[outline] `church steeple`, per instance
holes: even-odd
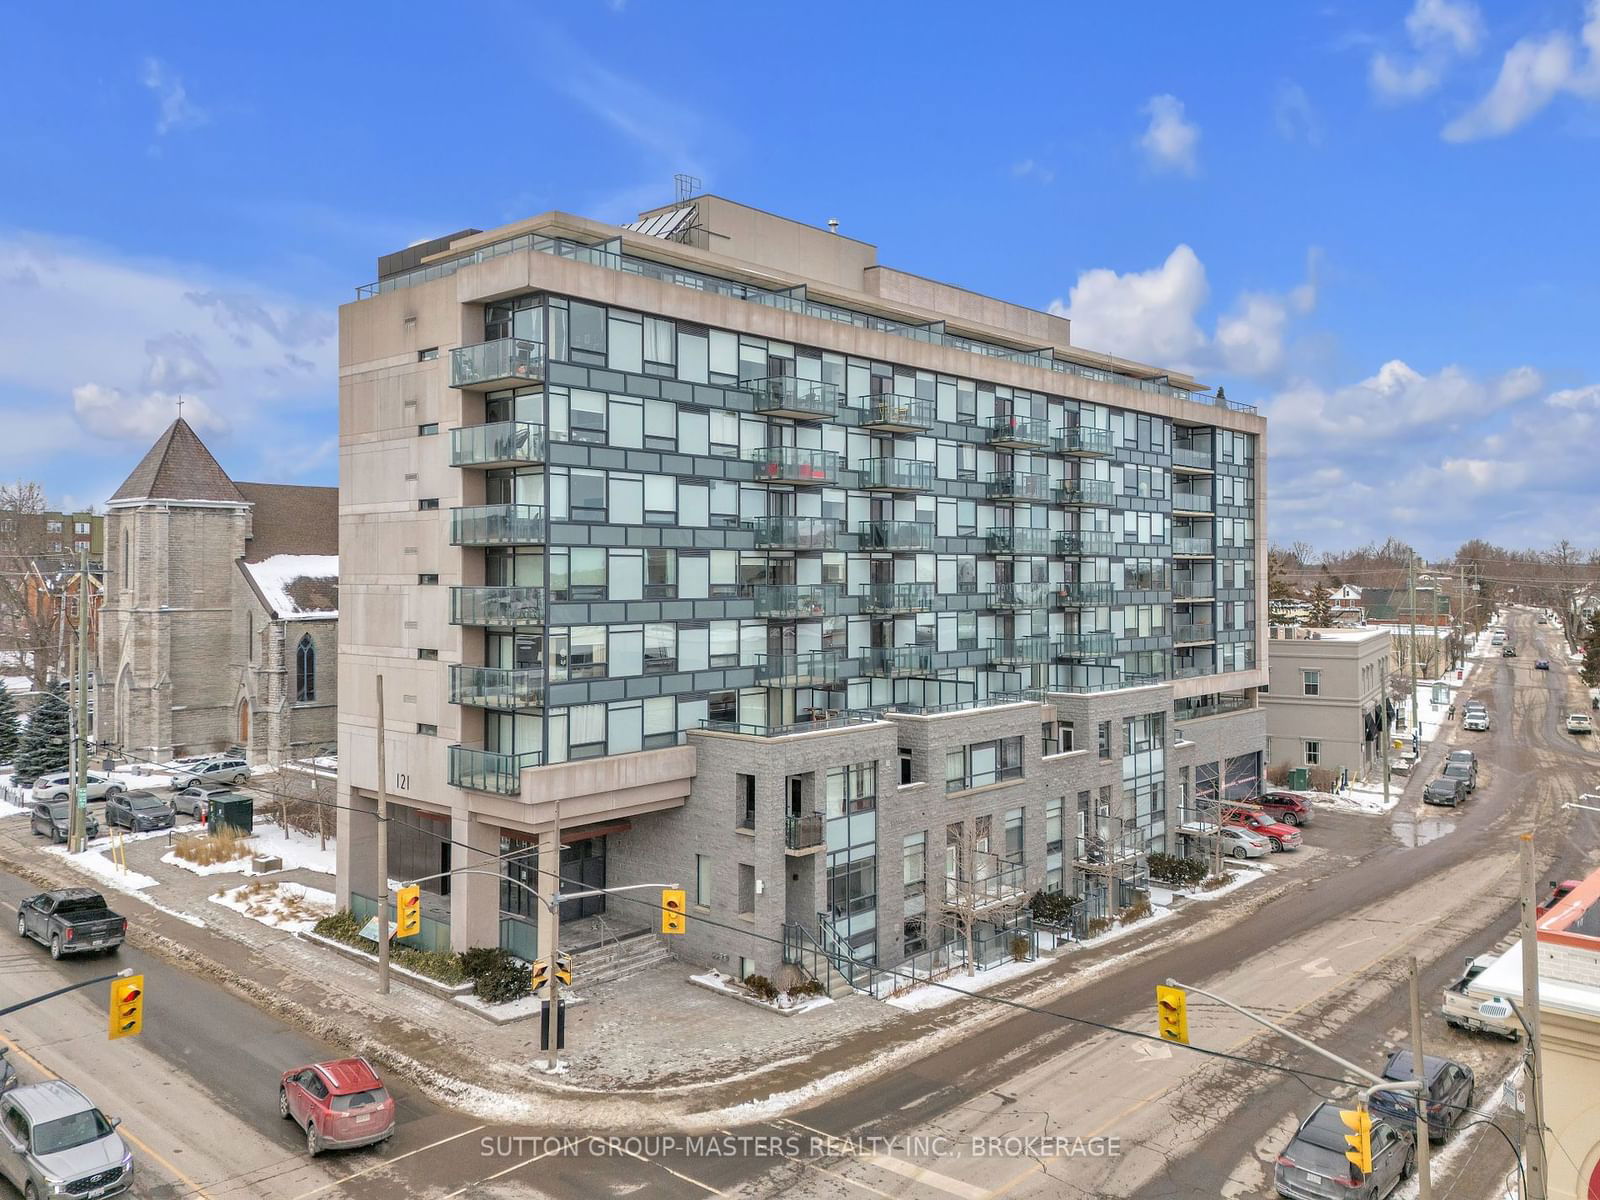
[[[111,504],[153,500],[200,501],[244,504],[248,503],[187,422],[179,417],[163,434],[110,499]]]

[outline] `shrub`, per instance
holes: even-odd
[[[1338,783],[1340,776],[1339,772],[1330,767],[1310,767],[1309,776],[1311,790],[1323,792],[1332,792]]]
[[[1072,910],[1079,902],[1079,898],[1060,892],[1042,891],[1035,892],[1028,905],[1036,922],[1061,927],[1069,922]]]
[[[1275,787],[1287,787],[1290,768],[1287,762],[1267,767],[1265,774],[1266,782]]]
[[[314,927],[314,932],[321,936],[347,943],[352,945],[360,941],[359,932],[363,924],[348,910],[340,910],[319,920]],[[375,948],[375,943],[368,943]]]
[[[1030,942],[1028,938],[1018,935],[1011,938],[1009,944],[1009,951],[1014,962],[1022,962],[1027,959],[1030,949]]]
[[[1234,876],[1233,872],[1224,871],[1216,875],[1205,879],[1201,886],[1203,890],[1214,890],[1225,885],[1233,880]]]
[[[1120,923],[1125,926],[1152,915],[1153,911],[1148,895],[1143,895],[1138,901],[1124,909],[1119,917]]]
[[[395,965],[450,986],[465,982],[467,978],[460,955],[454,952],[425,950],[413,947],[397,946],[392,949],[391,960]],[[342,943],[370,955],[376,955],[378,945],[373,940],[361,937],[360,932],[365,923],[357,918],[348,910],[341,910],[319,920],[312,929],[316,934]]]
[[[826,990],[823,984],[815,979],[807,979],[787,989],[792,997],[808,997],[825,995]]]
[[[509,951],[502,947],[473,947],[461,953],[461,967],[466,976],[476,979],[482,976],[491,974],[509,965],[513,959]]]
[[[248,856],[254,851],[252,838],[231,827],[222,827],[214,834],[190,834],[181,836],[176,839],[173,852],[177,857],[200,866],[214,865],[234,861]]]
[[[778,994],[778,988],[765,976],[753,974],[743,980],[743,985],[758,998],[769,1003],[775,1000]]]
[[[1157,882],[1179,887],[1194,886],[1204,879],[1208,869],[1203,862],[1174,855],[1159,852],[1148,854],[1147,859],[1150,877]]]
[[[1112,926],[1112,918],[1104,917],[1098,917],[1088,921],[1085,926],[1085,937],[1093,937],[1105,932]]]
[[[529,967],[503,954],[501,960],[494,966],[474,977],[474,994],[487,1004],[500,1004],[523,998],[531,993],[531,975]]]

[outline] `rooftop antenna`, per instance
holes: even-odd
[[[680,172],[675,174],[676,198],[676,203],[685,204],[702,190],[702,180],[692,175]]]
[[[833,234],[837,234],[839,229],[840,221],[836,218],[829,218],[826,223]]]

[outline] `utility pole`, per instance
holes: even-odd
[[[1415,566],[1416,557],[1414,553],[1408,556],[1408,605],[1410,612],[1410,668],[1412,731],[1416,752],[1419,759],[1421,754],[1420,745],[1420,726],[1419,707],[1417,695],[1417,644]]]
[[[76,690],[76,728],[73,744],[75,754],[74,773],[74,796],[69,823],[69,849],[74,853],[83,852],[86,840],[87,768],[89,753],[89,740],[87,710],[87,639],[88,549],[85,545],[80,551],[77,605],[77,663],[74,677]]]
[[[1418,1200],[1432,1200],[1429,1128],[1427,1118],[1425,1062],[1422,1039],[1422,1023],[1418,963],[1414,954],[1408,960],[1409,972],[1410,1014],[1413,1064],[1413,1073],[1418,1083],[1418,1094],[1415,1098],[1416,1164],[1419,1186]]]
[[[547,1061],[549,1072],[561,1071],[561,1045],[564,1026],[561,1010],[560,983],[558,976],[560,930],[561,880],[560,874],[562,850],[559,796],[554,796],[552,817],[554,850],[554,864],[546,868],[541,862],[541,871],[553,871],[553,893],[548,901],[550,938],[548,952],[541,945],[540,952],[546,961],[546,999],[548,1003],[549,1057]]]
[[[378,948],[378,993],[386,996],[390,989],[389,969],[390,965],[389,926],[388,847],[388,803],[386,785],[386,734],[383,677],[381,673],[376,676],[376,698],[378,801],[377,858],[378,888],[377,934]]]
[[[1523,1157],[1527,1182],[1527,1200],[1548,1200],[1544,1131],[1543,1077],[1540,1041],[1540,1013],[1537,954],[1537,885],[1535,874],[1533,835],[1525,832],[1522,837],[1522,993],[1521,1018],[1528,1036],[1528,1049],[1525,1059],[1526,1109],[1523,1127]]]
[[[1390,701],[1390,666],[1387,652],[1381,662],[1382,681],[1380,691],[1380,705],[1382,728],[1381,738],[1382,774],[1384,809],[1389,810],[1391,794],[1391,769],[1390,758],[1391,752]],[[1392,641],[1388,647],[1392,649]]]

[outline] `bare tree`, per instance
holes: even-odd
[[[19,480],[13,484],[0,484],[0,651],[11,651],[39,689],[45,684],[50,663],[55,660],[57,640],[55,634],[61,597],[46,597],[41,588],[70,562],[62,547],[70,544],[63,531],[48,532],[46,522],[47,501],[41,484]]]
[[[1029,874],[1022,862],[1009,860],[987,849],[987,839],[963,821],[947,826],[945,888],[939,923],[964,943],[967,976],[976,975],[975,931],[984,922],[1005,928],[1027,904],[1042,882],[1042,874]]]

